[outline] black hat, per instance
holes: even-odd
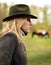
[[[25,16],[32,18],[37,19],[37,17],[31,14],[30,11],[29,6],[24,4],[16,4],[18,5],[11,6],[9,12],[9,16],[3,19],[3,22],[11,19],[17,17],[24,17],[22,16],[26,17]]]

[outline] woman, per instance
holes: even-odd
[[[38,19],[37,18],[37,17],[33,15],[30,14],[30,10],[28,5],[22,4],[18,4],[16,5],[15,5],[11,7],[10,6],[9,16],[3,19],[3,22],[6,23],[6,27],[2,34],[0,38],[0,65],[27,65],[27,60],[26,51],[25,47],[23,43],[24,43],[23,39],[26,34],[27,36],[28,31],[29,33],[32,26],[32,22],[31,24],[30,18]]]

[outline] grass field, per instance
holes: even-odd
[[[51,38],[44,38],[46,37],[43,38],[35,36],[32,38],[31,35],[32,34],[28,34],[26,37],[26,41],[25,39],[26,43],[25,45],[26,47],[28,60],[28,65],[51,65]]]

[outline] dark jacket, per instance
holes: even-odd
[[[15,34],[13,33],[8,33],[6,34],[2,37],[0,39],[0,65],[27,65],[27,60],[25,46],[23,44],[19,44],[18,40]]]

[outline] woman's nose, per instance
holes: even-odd
[[[29,21],[30,26],[32,26],[32,23],[30,18],[27,18],[28,23]]]

